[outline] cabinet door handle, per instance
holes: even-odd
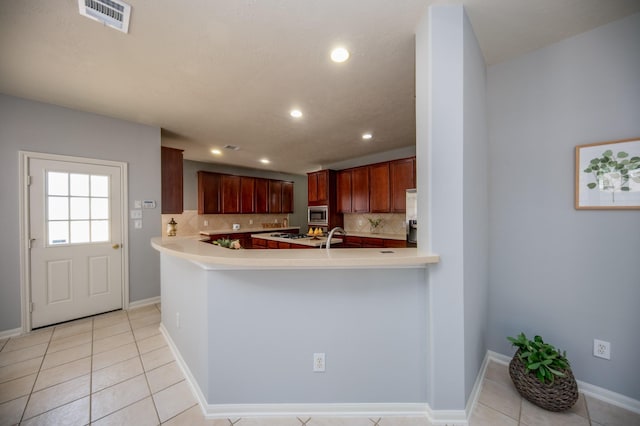
[[[119,249],[120,247],[120,245],[119,244],[115,244],[111,247],[114,249]]]

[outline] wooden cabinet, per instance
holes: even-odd
[[[282,184],[282,197],[281,199],[282,213],[294,213],[294,203],[293,192],[294,186],[293,182],[283,181]]]
[[[384,240],[380,238],[368,238],[368,237],[362,239],[362,248],[383,248],[384,246]]]
[[[383,247],[386,248],[406,248],[407,244],[405,240],[400,240],[384,239],[383,242]]]
[[[406,190],[409,189],[416,188],[416,165],[415,157],[406,159],[391,161],[389,164],[390,169],[391,197],[391,212],[396,213],[401,213],[406,212]]]
[[[221,195],[222,213],[231,214],[240,213],[240,177],[231,175],[222,175],[221,182]]]
[[[203,171],[198,171],[198,214],[216,214],[223,213],[227,214],[274,213],[293,213],[293,202],[294,182],[222,174]]]
[[[336,173],[337,211],[339,213],[352,213],[352,170],[344,170]]]
[[[329,169],[308,173],[308,203],[310,206],[325,205],[329,204],[329,186],[330,182]]]
[[[252,248],[256,248],[260,249],[260,248],[264,249],[267,248],[267,240],[266,240],[259,238],[252,238]]]
[[[369,212],[370,208],[369,201],[369,172],[367,167],[359,167],[352,170],[352,213],[364,213]]]
[[[369,211],[369,172],[367,167],[357,167],[359,168],[349,169],[337,172],[336,177],[337,207],[338,213],[365,213]]]
[[[220,186],[221,174],[202,171],[198,171],[197,175],[198,177],[198,214],[218,214],[221,212],[220,197]]]
[[[380,163],[344,170],[337,172],[337,212],[342,213],[401,213],[406,211],[406,189],[416,188],[415,175],[415,157],[410,158]]]
[[[255,180],[255,202],[256,206],[255,211],[257,213],[269,213],[269,179],[257,178]]]
[[[396,240],[379,238],[369,237],[363,237],[347,235],[343,237],[339,237],[343,239],[341,247],[346,248],[402,248],[407,247],[405,240]]]
[[[362,246],[362,237],[360,237],[347,235],[341,237],[343,240],[342,247],[345,248],[361,248]]]
[[[282,181],[269,180],[269,213],[282,213]]]
[[[375,213],[385,213],[390,211],[390,184],[389,163],[381,163],[369,166],[369,176],[370,180],[369,184],[370,188],[369,196],[370,208],[370,212]]]
[[[255,178],[249,177],[240,177],[240,213],[255,213],[256,196],[255,187]]]
[[[181,214],[183,211],[183,150],[165,147],[161,147],[161,214]]]

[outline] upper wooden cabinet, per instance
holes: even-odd
[[[222,175],[221,184],[221,195],[222,213],[232,214],[235,213],[240,213],[240,176],[226,175]]]
[[[240,213],[255,213],[256,209],[256,179],[251,177],[240,177]]]
[[[165,147],[161,147],[161,214],[181,214],[183,211],[183,150]]]
[[[390,180],[389,163],[380,163],[369,166],[369,170],[370,188],[369,192],[370,198],[370,212],[375,213],[382,213],[390,211]]]
[[[282,213],[294,213],[294,203],[293,192],[294,186],[293,182],[283,181],[282,184],[282,200],[281,198]]]
[[[342,213],[387,213],[392,212],[397,213],[406,212],[406,189],[416,188],[415,175],[415,157],[405,159],[397,160],[348,169],[337,172],[337,212]]]
[[[270,180],[269,183],[269,213],[282,213],[282,181]]]
[[[352,213],[352,170],[343,170],[336,173],[337,201],[337,213]]]
[[[330,182],[329,169],[308,173],[308,204],[312,206],[319,205],[325,205],[329,204],[329,186]]]
[[[336,176],[337,206],[338,213],[361,213],[369,211],[369,172],[367,167],[356,167],[358,168],[344,170],[337,172]]]
[[[352,213],[362,213],[369,212],[369,203],[370,199],[369,194],[370,190],[369,175],[369,171],[367,167],[358,167],[352,170]]]
[[[293,213],[293,182],[275,180],[223,174],[203,171],[198,171],[198,214],[217,214],[222,213],[226,214],[275,213]]]
[[[256,205],[255,212],[258,213],[269,213],[269,180],[262,178],[255,178],[255,201]]]
[[[391,194],[391,212],[406,212],[406,190],[409,189],[416,188],[416,158],[410,158],[392,161],[389,164],[390,170]]]
[[[198,214],[217,214],[221,213],[220,196],[220,188],[221,174],[202,171],[197,171],[198,181]]]

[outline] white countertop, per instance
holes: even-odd
[[[276,250],[260,249],[244,249],[236,250],[228,249],[202,242],[199,237],[156,237],[151,240],[151,246],[162,253],[193,261],[206,269],[307,269],[332,268],[357,268],[368,267],[383,268],[406,267],[425,267],[430,264],[439,262],[439,254],[421,252],[416,248],[386,248],[382,249],[370,248],[299,250],[301,249],[280,249]]]

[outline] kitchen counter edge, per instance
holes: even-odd
[[[288,249],[269,250],[265,249],[248,249],[232,250],[209,244],[201,243],[200,238],[188,237],[156,237],[151,239],[151,246],[159,252],[192,261],[200,265],[204,269],[312,269],[327,268],[358,269],[371,267],[380,268],[424,267],[439,262],[439,254],[421,252],[416,248],[386,248],[382,249],[370,248],[336,249],[328,250],[324,249],[310,250]]]

